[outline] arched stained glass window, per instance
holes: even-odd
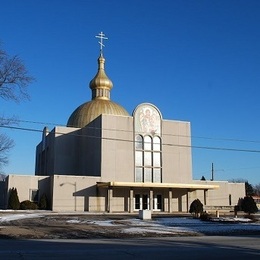
[[[162,117],[160,111],[154,105],[150,104],[141,104],[135,109],[134,114],[134,120],[135,132],[143,135],[147,134],[148,135],[161,135],[161,121]]]
[[[153,139],[153,150],[156,151],[160,151],[161,149],[161,141],[160,137],[156,136],[154,136]]]
[[[149,136],[145,136],[144,139],[144,150],[152,150],[152,138]]]
[[[134,119],[135,145],[135,182],[155,182],[160,183],[162,180],[162,152],[161,129],[161,123],[162,117],[160,111],[155,106],[151,104],[146,103],[138,106],[133,113]]]
[[[141,135],[137,135],[135,138],[135,149],[138,150],[143,150],[143,137]]]
[[[160,137],[156,136],[152,137],[146,134],[143,138],[140,134],[135,137],[135,182],[155,182],[160,183],[162,179],[161,175],[162,173],[161,145],[161,141]]]

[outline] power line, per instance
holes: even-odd
[[[188,145],[174,144],[162,143],[162,146],[178,147],[187,148],[201,149],[212,150],[224,151],[241,152],[256,153],[260,153],[260,150],[252,149],[244,149],[232,148],[222,147],[204,146]],[[105,140],[116,141],[129,142],[133,143],[136,141],[132,140],[114,138],[102,137],[92,135],[88,135],[69,132],[71,133],[55,132],[52,131],[47,134],[67,135],[79,137],[96,138],[102,139]],[[0,128],[6,128],[10,129],[26,131],[43,133],[43,130],[28,128],[17,127],[9,126],[0,126]]]
[[[9,126],[5,126],[1,125],[0,128],[4,128],[16,130],[28,131],[33,132],[39,132],[43,133],[43,130],[36,129],[26,128],[19,127]]]
[[[256,140],[249,140],[233,138],[228,138],[210,137],[198,136],[175,134],[163,134],[166,136],[182,137],[195,139],[201,139],[217,141],[223,141],[236,142],[255,143],[260,143],[260,141]],[[42,122],[38,121],[22,120],[15,119],[15,121],[19,122],[37,124],[46,126],[50,125],[59,127],[59,126],[63,127],[67,127],[67,125],[54,123]],[[129,132],[127,133],[132,132],[128,130],[116,129],[108,129],[104,128],[94,127],[89,126],[88,129],[102,130],[100,129],[112,131]]]
[[[33,124],[46,125],[44,126],[48,125],[52,125],[55,126],[59,125],[61,126],[65,126],[67,125],[53,123],[49,122],[32,121],[28,120],[24,120],[16,119],[17,122],[31,123]]]

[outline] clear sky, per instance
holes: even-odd
[[[151,102],[159,108],[164,119],[191,121],[193,165],[193,179],[200,179],[203,174],[207,180],[211,178],[211,164],[214,163],[215,180],[246,179],[252,184],[260,184],[260,101],[260,0],[134,0],[129,1],[107,0],[10,0],[1,2],[0,35],[2,46],[9,54],[17,54],[22,58],[30,73],[37,80],[27,88],[32,100],[18,104],[0,99],[0,111],[6,116],[16,115],[21,121],[19,127],[42,130],[45,125],[50,129],[57,125],[65,125],[71,113],[81,104],[91,99],[89,83],[96,73],[99,48],[95,35],[102,31],[110,38],[105,44],[106,72],[114,84],[111,94],[111,99],[125,107],[130,114],[137,105],[143,102]],[[6,174],[34,174],[35,154],[35,147],[41,140],[41,132],[0,129],[14,139],[16,145],[10,153],[10,163],[4,170]]]

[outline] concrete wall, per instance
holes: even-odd
[[[77,172],[78,166],[79,151],[78,146],[80,142],[80,133],[79,128],[66,127],[55,127],[52,131],[45,136],[44,140],[41,141],[36,148],[36,167],[35,171],[36,175],[44,175],[48,176],[52,175],[56,173],[63,174],[69,174]]]
[[[78,164],[79,153],[78,144],[79,144],[81,140],[80,129],[76,128],[62,127],[55,127],[54,156],[54,168],[52,174],[56,174],[67,175],[73,174],[77,172],[79,167]]]
[[[43,176],[38,176],[12,175],[8,175],[6,180],[7,184],[7,192],[6,201],[8,202],[10,188],[16,188],[18,193],[19,201],[21,202],[25,200],[30,200],[31,198],[31,190],[39,190],[39,199],[44,193],[48,196],[47,197],[49,201],[51,199],[50,188],[50,184],[49,177]]]
[[[162,149],[162,163],[163,171],[162,176],[163,182],[168,183],[190,183],[192,180],[192,166],[191,147],[190,124],[189,122],[171,121],[167,121],[163,120],[162,125],[162,140],[163,144]]]
[[[102,115],[102,161],[102,182],[111,181],[134,182],[134,162],[133,123],[133,117],[120,116]]]
[[[87,211],[92,208],[93,201],[91,198],[96,197],[97,191],[96,186],[96,182],[100,181],[99,177],[74,176],[73,176],[54,175],[52,176],[53,182],[53,199],[52,210],[55,211]],[[90,196],[90,200],[89,199]]]
[[[230,183],[226,181],[194,181],[195,183],[206,184],[219,185],[219,189],[210,190],[206,191],[206,204],[204,201],[204,191],[195,191],[190,193],[189,197],[190,203],[195,199],[200,199],[200,200],[204,205],[209,206],[233,206],[237,205],[239,199],[245,197],[245,184],[243,183]]]
[[[76,170],[76,175],[89,176],[101,176],[101,156],[102,130],[101,131],[102,125],[102,117],[100,116],[91,122],[85,127],[81,129],[81,136],[80,141],[78,145],[79,154],[77,158],[79,161],[79,168],[77,172]]]
[[[44,176],[32,176],[10,175],[6,178],[6,185],[8,192],[12,187],[17,189],[20,202],[26,200],[30,200],[30,190],[39,190],[39,198],[44,192],[50,200],[52,197],[51,204],[53,211],[76,211],[81,212],[85,211],[94,212],[103,212],[107,211],[108,196],[106,188],[97,188],[96,183],[101,181],[101,177],[78,176],[56,175],[48,177]],[[204,196],[204,190],[190,191],[189,192],[185,189],[172,189],[171,212],[187,212],[193,200],[198,198],[203,204],[205,209],[214,209],[214,207],[234,207],[240,198],[244,198],[245,194],[245,183],[232,183],[217,181],[195,181],[192,183],[203,184],[208,184],[219,185],[219,189],[209,190],[205,192],[206,198]],[[111,202],[112,212],[125,212],[129,211],[129,200],[130,188],[113,188],[113,197]],[[163,211],[169,212],[169,189],[159,189],[153,188],[153,195],[161,194],[163,201]],[[133,194],[145,194],[149,195],[150,189],[141,189],[135,188]],[[5,204],[7,205],[8,197],[7,193]]]

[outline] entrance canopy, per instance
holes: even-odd
[[[97,187],[112,188],[116,188],[116,187],[120,188],[124,187],[133,188],[153,188],[172,189],[170,188],[176,189],[180,189],[197,190],[201,190],[218,189],[219,185],[199,184],[187,183],[189,184],[183,183],[151,183],[133,182],[97,182]]]

